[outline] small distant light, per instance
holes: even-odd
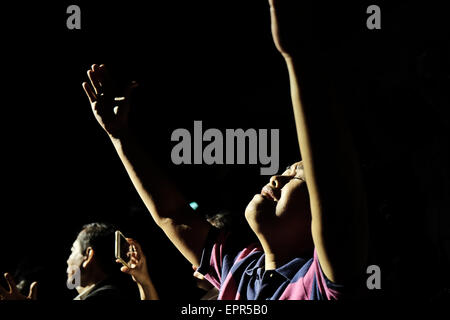
[[[196,210],[198,207],[198,203],[194,202],[192,202],[189,204],[193,210]]]

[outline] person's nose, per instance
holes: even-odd
[[[283,176],[279,175],[275,175],[270,178],[270,184],[273,188],[277,189],[281,189],[286,183],[289,180],[288,177]]]
[[[270,179],[270,185],[275,188],[277,188],[279,184],[278,181],[278,176],[272,176]]]

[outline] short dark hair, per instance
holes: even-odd
[[[222,210],[212,215],[206,215],[206,218],[209,223],[213,226],[219,229],[223,229],[230,228],[232,224],[233,220],[233,218],[231,212],[226,210]]]
[[[117,268],[117,264],[115,263],[114,246],[115,236],[114,238],[115,228],[111,225],[106,223],[94,222],[83,226],[82,229],[77,238],[79,241],[83,255],[90,246],[94,250],[95,258],[101,268],[106,274],[111,275]]]

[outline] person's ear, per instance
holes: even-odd
[[[93,260],[94,256],[94,252],[93,248],[89,247],[88,247],[86,251],[85,260],[82,264],[82,265],[85,269]]]

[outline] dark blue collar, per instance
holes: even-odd
[[[290,282],[295,275],[310,258],[308,259],[298,257],[291,260],[279,268],[275,269],[275,273],[276,272],[284,277]],[[265,254],[263,253],[259,259],[252,264],[246,269],[245,273],[251,276],[255,274],[260,269],[259,274],[261,277],[264,271],[265,259]]]

